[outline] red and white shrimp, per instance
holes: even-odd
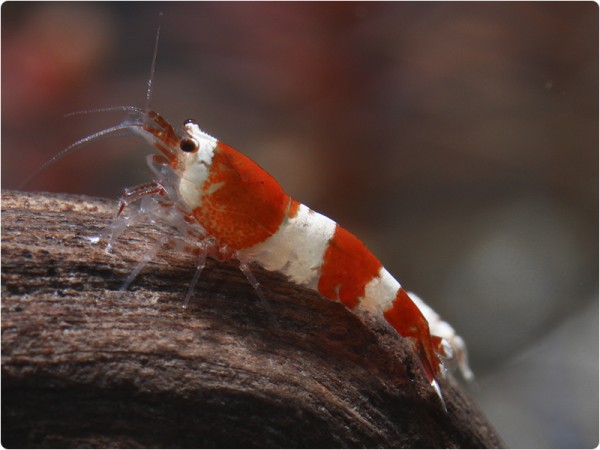
[[[442,398],[437,379],[446,373],[442,360],[453,359],[467,380],[473,378],[467,363],[464,341],[433,310],[413,294],[409,295],[358,238],[329,218],[314,211],[287,195],[274,178],[246,156],[201,130],[196,121],[187,119],[179,132],[157,113],[149,109],[152,79],[156,57],[155,47],[145,109],[132,106],[114,107],[95,111],[123,111],[128,115],[121,123],[91,135],[73,144],[50,161],[54,162],[74,150],[99,138],[127,133],[139,135],[156,148],[157,153],[147,156],[147,162],[155,177],[154,181],[125,190],[114,222],[110,230],[109,250],[124,229],[141,220],[164,224],[173,229],[148,252],[126,280],[124,286],[128,286],[148,262],[167,244],[198,256],[197,269],[184,300],[184,306],[188,303],[207,257],[223,260],[239,260],[240,268],[262,297],[258,283],[250,271],[249,264],[255,263],[267,270],[280,272],[293,282],[316,291],[329,300],[341,302],[350,310],[360,314],[367,314],[388,324],[401,336],[411,340],[429,383]]]
[[[454,330],[416,296],[411,297],[360,240],[331,219],[312,210],[287,195],[274,178],[246,156],[202,131],[195,120],[186,120],[178,132],[156,112],[134,107],[118,107],[111,110],[125,110],[128,116],[122,123],[81,140],[71,147],[77,146],[102,136],[127,131],[139,135],[159,151],[146,159],[156,178],[152,182],[125,190],[111,232],[109,248],[125,228],[140,220],[163,223],[175,230],[147,254],[126,281],[127,286],[149,260],[168,242],[198,256],[198,268],[185,299],[187,304],[207,256],[222,260],[238,259],[241,268],[254,286],[259,287],[247,266],[253,262],[268,270],[283,273],[291,282],[313,289],[329,300],[341,302],[350,310],[369,315],[387,322],[399,335],[412,341],[427,378],[441,399],[437,378],[445,373],[441,360],[454,356],[466,379],[471,377],[466,360],[464,343]],[[138,208],[125,208],[136,204]]]

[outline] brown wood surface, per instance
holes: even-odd
[[[111,224],[116,202],[77,196],[2,192],[2,445],[10,447],[499,447],[501,440],[451,376],[442,383],[447,413],[423,378],[408,343],[373,324],[367,326],[341,305],[289,283],[279,275],[253,268],[268,300],[262,303],[234,263],[208,262],[188,309],[181,308],[182,301],[194,271],[193,258],[164,250],[141,274],[126,292],[118,288],[160,230],[147,224],[127,230],[111,254],[105,253],[105,242],[93,243],[88,238],[99,235]]]

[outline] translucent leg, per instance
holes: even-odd
[[[245,262],[240,262],[240,269],[254,289],[261,300],[267,305],[267,301],[261,288],[260,289],[260,284],[250,270],[249,265]]]
[[[155,181],[130,188],[126,188],[123,193],[120,201],[116,216],[109,229],[105,234],[108,239],[106,250],[109,254],[111,252],[115,242],[125,229],[137,222],[141,216],[146,215],[157,209],[160,205],[154,197],[165,193],[165,188],[159,183]],[[139,200],[145,200],[136,211],[130,212],[128,216],[121,215],[127,206]]]
[[[167,241],[167,237],[165,237],[160,240],[154,244],[154,245],[149,251],[145,253],[144,257],[138,262],[136,266],[133,270],[128,276],[120,288],[120,290],[126,290],[135,279],[138,275],[143,269],[158,253]]]
[[[272,311],[271,305],[269,303],[260,286],[260,284],[251,271],[249,266],[247,262],[240,261],[240,269],[255,290],[259,298],[264,306],[265,311],[267,311],[269,320],[274,327],[275,328],[279,328],[279,325]]]
[[[200,276],[206,264],[207,252],[206,248],[202,247],[200,253],[198,257],[197,263],[196,270],[192,279],[184,300],[183,304],[183,308],[187,308],[190,299],[196,286]]]
[[[157,195],[163,195],[166,193],[166,189],[157,181],[143,184],[130,188],[126,188],[121,198],[117,214],[117,218],[120,216],[126,206],[139,200],[145,197]]]

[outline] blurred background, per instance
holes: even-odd
[[[35,169],[75,140],[121,121],[120,113],[95,113],[64,118],[64,113],[107,106],[144,105],[157,24],[162,24],[151,106],[175,125],[194,117],[207,132],[250,156],[275,176],[292,196],[332,218],[361,238],[406,288],[417,293],[446,318],[467,341],[478,388],[467,388],[509,447],[594,447],[598,445],[598,126],[598,4],[591,2],[425,3],[197,3],[123,2],[47,3],[11,2],[2,4],[2,188],[16,189]],[[118,198],[123,188],[149,179],[144,157],[151,149],[134,137],[97,142],[50,167],[26,188]]]

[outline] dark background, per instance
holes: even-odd
[[[478,387],[471,393],[510,447],[595,447],[598,443],[598,5],[592,2],[472,3],[20,3],[2,4],[2,188],[15,188],[46,160],[77,139],[121,121],[119,112],[63,117],[68,112],[122,104],[143,106],[157,23],[162,22],[152,106],[177,127],[185,118],[196,118],[206,131],[250,156],[275,176],[290,194],[358,235],[407,289],[415,291],[447,319],[468,342]],[[117,198],[123,188],[149,179],[143,156],[152,150],[133,137],[96,143],[49,168],[26,188],[33,190],[59,191]]]

